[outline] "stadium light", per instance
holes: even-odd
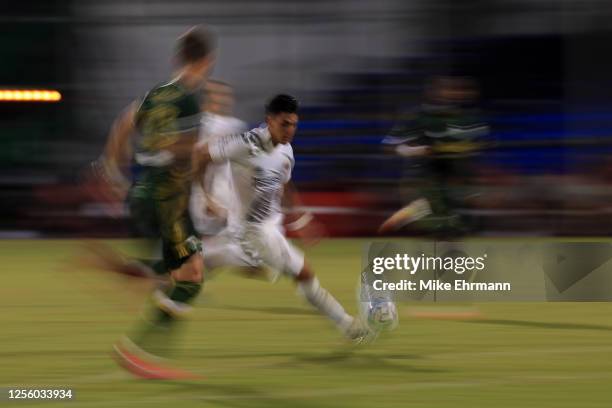
[[[0,102],[57,102],[61,100],[62,96],[60,92],[56,90],[25,89],[0,89]]]

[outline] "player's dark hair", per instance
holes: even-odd
[[[216,49],[216,43],[214,35],[203,27],[197,26],[191,29],[181,36],[177,41],[176,51],[179,62],[184,64],[196,62],[209,56]]]
[[[279,94],[272,98],[266,105],[266,114],[291,113],[297,113],[299,106],[298,102],[296,98],[290,95],[284,94]]]

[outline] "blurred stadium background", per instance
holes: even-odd
[[[473,234],[606,235],[610,229],[610,205],[612,117],[608,95],[612,58],[609,51],[611,6],[601,1],[427,1],[423,0],[337,1],[92,1],[13,1],[3,14],[1,82],[5,89],[51,89],[60,91],[63,99],[57,103],[0,102],[1,236],[128,236],[125,220],[109,219],[97,203],[79,189],[79,175],[99,154],[113,118],[126,104],[169,75],[173,41],[187,26],[205,23],[219,35],[219,57],[213,76],[234,84],[237,95],[236,116],[257,125],[265,98],[282,90],[298,95],[303,105],[300,129],[294,144],[297,161],[295,177],[308,205],[320,216],[334,236],[371,236],[382,219],[406,200],[401,188],[421,176],[407,171],[406,160],[383,153],[380,141],[420,105],[426,81],[434,75],[457,75],[473,77],[482,91],[479,106],[490,129],[490,147],[471,161],[470,186],[478,186],[479,196],[458,210],[476,220]]]

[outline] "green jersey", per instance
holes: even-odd
[[[136,124],[141,136],[138,142],[136,160],[140,165],[154,167],[165,167],[176,163],[176,160],[168,148],[178,142],[183,138],[190,138],[195,143],[200,120],[200,109],[197,94],[189,91],[176,81],[155,87],[145,96],[136,114]]]
[[[389,136],[384,139],[383,143],[389,145],[398,145],[402,144],[411,145],[429,146],[431,150],[430,159],[440,159],[459,158],[475,154],[481,147],[481,140],[488,132],[488,126],[481,121],[477,111],[473,109],[464,109],[452,106],[442,106],[425,104],[418,113],[400,125],[393,128]]]
[[[179,267],[185,259],[197,251],[198,242],[189,214],[189,201],[192,178],[191,173],[191,147],[197,140],[200,117],[200,110],[198,98],[195,93],[189,91],[177,82],[171,82],[156,87],[145,96],[136,114],[136,125],[140,135],[137,144],[135,159],[143,168],[130,192],[129,199],[132,217],[138,231],[142,234],[162,241],[165,264],[171,269]],[[180,145],[183,151],[179,156],[173,148]]]

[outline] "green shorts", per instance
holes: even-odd
[[[201,244],[192,222],[189,211],[190,189],[190,183],[174,181],[170,173],[162,169],[148,168],[143,173],[139,179],[130,190],[128,198],[129,207],[133,225],[139,235],[162,243],[163,259],[169,271],[179,268],[189,257],[201,250]]]

